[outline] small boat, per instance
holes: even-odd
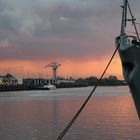
[[[56,88],[56,86],[51,84],[47,84],[47,85],[36,87],[30,89],[32,90],[55,90]]]
[[[122,11],[122,15],[121,28],[120,35],[117,37],[116,38],[115,43],[119,53],[122,65],[124,79],[126,80],[128,84],[135,104],[135,106],[140,120],[140,40],[136,24],[137,26],[136,20],[133,15],[131,8],[131,7],[128,0],[123,0]],[[129,23],[130,21],[133,29],[134,29],[135,35],[131,34],[127,32],[127,27]],[[131,18],[128,18],[128,14],[129,16]]]
[[[42,87],[43,89],[54,90],[56,89],[56,86],[51,84],[46,84],[48,85],[45,85]]]

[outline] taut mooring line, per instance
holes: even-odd
[[[91,92],[82,105],[74,116],[70,121],[65,128],[60,134],[57,138],[56,140],[62,140],[65,135],[72,125],[76,120],[86,105],[93,94],[96,89],[99,85],[103,77],[110,65],[119,47],[119,45],[118,45],[112,55],[107,65],[99,79],[97,83]]]

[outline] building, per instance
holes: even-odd
[[[67,83],[65,84],[70,83],[75,83],[75,80],[69,79],[62,79],[57,81],[59,85],[60,84]]]
[[[54,84],[55,82],[56,81],[47,79],[39,78],[37,79],[33,78],[29,78],[27,79],[23,79],[23,85],[27,87],[38,87],[43,86],[49,84],[49,83]]]
[[[15,77],[8,73],[9,74],[7,74],[4,76],[0,76],[0,85],[17,85],[18,83],[18,81]]]
[[[3,76],[0,76],[0,85],[2,85],[3,81]]]

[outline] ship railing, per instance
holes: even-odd
[[[137,41],[137,37],[135,36],[127,35],[126,38],[125,42],[126,40],[126,44],[131,45],[133,40]]]

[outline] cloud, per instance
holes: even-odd
[[[63,16],[58,19],[65,21],[71,20],[69,19],[71,18],[64,17]]]
[[[11,48],[12,47],[9,41],[8,40],[8,39],[1,41],[0,44],[0,48]]]
[[[120,21],[121,15],[120,17],[121,11],[120,7],[121,0],[117,1],[108,0],[104,1],[98,0],[59,0],[28,0],[24,1],[20,0],[0,0],[0,42],[7,42],[8,45],[13,47],[0,47],[0,60],[16,60],[37,60],[66,59],[70,60],[91,59],[98,59],[107,55],[114,49],[114,39],[119,33]]]

